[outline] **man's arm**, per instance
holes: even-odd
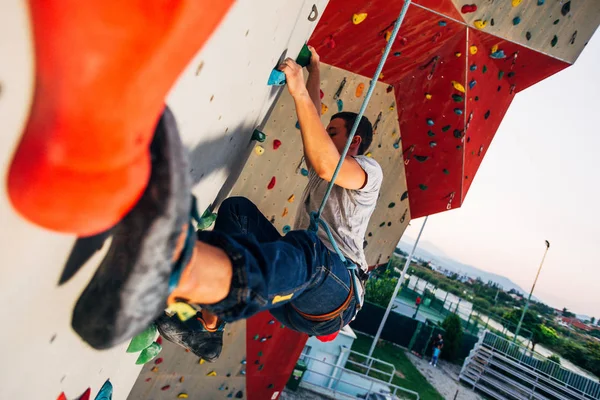
[[[319,115],[320,115],[321,111],[320,84],[320,58],[317,52],[312,46],[307,46],[311,52],[311,59],[309,64],[307,67],[309,74],[306,85],[307,90],[312,101]]]
[[[302,69],[296,62],[288,58],[279,68],[286,74],[287,87],[294,100],[302,135],[305,156],[307,161],[321,178],[330,182],[340,158],[340,154],[325,129],[320,118],[320,112],[316,108],[312,98],[304,84]],[[367,174],[353,157],[346,157],[336,180],[335,184],[344,188],[356,190],[364,187],[367,181]]]

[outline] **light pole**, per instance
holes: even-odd
[[[381,322],[372,344],[368,354],[369,357],[371,357],[381,334],[386,321],[388,317],[396,297],[404,280],[405,275],[410,265],[413,256],[428,218],[428,215],[424,221],[420,229],[419,233],[411,251],[411,252],[407,258],[403,269],[394,291]]]
[[[532,295],[543,265],[545,259],[548,251],[550,247],[550,244],[548,240],[545,241],[546,248],[541,262],[536,275],[535,279],[528,297],[525,304],[521,317],[517,326],[513,340],[513,343],[515,343],[517,339],[520,330],[526,313],[527,312]]]

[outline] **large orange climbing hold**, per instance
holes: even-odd
[[[95,234],[116,224],[135,204],[146,187],[150,172],[149,145],[168,92],[181,72],[206,41],[230,8],[233,0],[212,1],[208,0],[135,0],[123,2],[92,0],[29,0],[35,51],[35,92],[28,122],[11,164],[7,181],[9,197],[15,209],[29,221],[52,230],[83,235]]]
[[[355,93],[356,97],[361,97],[363,93],[365,85],[363,84],[365,83],[359,83],[356,89]]]

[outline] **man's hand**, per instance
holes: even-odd
[[[309,50],[310,50],[312,55],[311,58],[309,65],[307,67],[308,72],[310,73],[319,72],[320,70],[320,56],[312,46],[307,46]]]
[[[308,95],[308,92],[305,86],[304,78],[303,76],[302,67],[290,58],[288,58],[277,68],[286,75],[286,80],[288,89],[293,98],[303,95]]]

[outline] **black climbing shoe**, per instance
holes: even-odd
[[[155,321],[161,336],[173,343],[191,351],[192,353],[208,362],[213,362],[218,359],[221,353],[223,345],[223,331],[225,324],[223,321],[219,321],[218,327],[214,330],[207,329],[199,311],[196,316],[184,322],[181,321],[176,314],[169,316],[165,313]]]
[[[72,327],[86,342],[96,349],[105,349],[130,339],[145,329],[164,311],[169,290],[169,283],[173,270],[173,258],[177,243],[184,229],[188,229],[190,221],[191,194],[191,179],[188,173],[187,156],[180,139],[175,120],[169,109],[165,108],[164,112],[158,122],[150,148],[152,167],[149,182],[141,198],[131,211],[111,230],[112,241],[107,253],[90,282],[81,295],[73,311]]]

